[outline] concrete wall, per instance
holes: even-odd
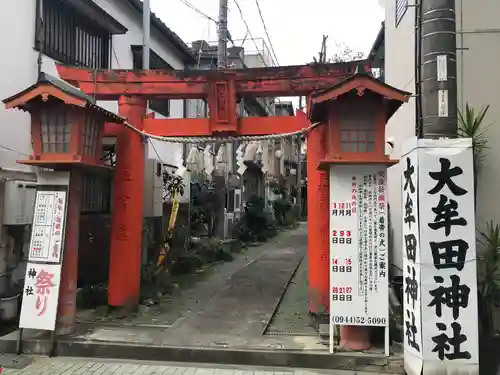
[[[467,102],[478,110],[485,105],[491,105],[486,123],[499,121],[500,117],[500,99],[497,94],[499,81],[496,72],[496,62],[500,57],[500,49],[493,47],[500,44],[500,29],[497,16],[500,11],[500,2],[493,0],[478,0],[474,1],[456,0],[457,20],[457,47],[459,106],[462,110]],[[400,89],[414,92],[414,68],[415,64],[414,45],[414,7],[409,7],[397,27],[395,23],[395,0],[379,0],[386,10],[385,23],[385,82]],[[500,224],[500,212],[492,202],[496,201],[497,192],[500,188],[500,165],[497,161],[500,157],[500,148],[494,147],[500,137],[500,128],[492,125],[487,133],[491,149],[487,151],[486,159],[479,177],[479,188],[477,214],[477,225],[480,227],[490,220]],[[396,164],[388,173],[388,191],[391,210],[391,219],[394,232],[394,250],[392,254],[394,265],[400,269],[402,265],[401,232],[401,196],[400,167]],[[401,144],[404,139],[414,135],[415,119],[415,102],[412,98],[409,103],[402,106],[387,125],[386,138],[394,138],[395,146],[391,158],[398,160],[401,154]],[[409,5],[414,4],[414,0],[410,0]]]
[[[18,92],[35,83],[37,76],[37,60],[38,52],[34,50],[36,7],[36,2],[32,0],[18,0],[14,1],[2,1],[0,11],[0,43],[3,49],[0,61],[0,100]],[[0,104],[0,167],[26,170],[31,168],[22,166],[16,163],[16,159],[22,158],[31,153],[30,126],[30,115],[19,111],[6,111]],[[133,57],[130,45],[142,45],[142,16],[120,0],[94,0],[98,5],[115,18],[129,30],[125,35],[113,36],[112,68],[131,69],[133,65]],[[151,47],[156,53],[176,69],[184,69],[184,64],[176,52],[165,38],[153,27],[151,31]],[[182,159],[182,146],[178,144],[170,144],[153,141],[159,157],[149,144],[148,149],[150,158],[160,158],[167,163],[177,165]],[[171,105],[171,117],[179,118],[184,116],[182,100],[172,100]],[[58,76],[53,59],[45,57],[43,61],[43,70],[54,76]],[[117,102],[99,102],[103,106],[112,111],[117,112],[118,108]],[[10,151],[1,146],[8,147]]]

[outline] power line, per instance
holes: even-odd
[[[256,42],[251,32],[248,24],[245,18],[244,17],[243,12],[237,0],[233,0],[238,9],[240,16],[240,17],[244,24],[246,28],[248,35],[251,39],[256,49],[257,53],[261,59],[265,66],[267,66],[267,64],[264,58],[260,52]]]
[[[0,149],[2,149],[10,152],[15,153],[19,155],[30,156],[29,154],[21,152],[18,151],[8,147],[0,144]]]
[[[261,20],[264,28],[265,33],[268,39],[270,45],[271,51],[273,55],[277,65],[279,65],[278,59],[273,46],[272,41],[268,32],[268,30],[265,22],[263,16],[259,1],[260,0],[255,0],[255,1],[259,14]]]
[[[208,19],[216,24],[218,24],[218,21],[212,17],[208,15],[192,4],[189,1],[185,0],[178,0],[180,1],[185,5],[200,15]]]

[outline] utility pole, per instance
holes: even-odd
[[[228,4],[228,0],[219,0],[219,10],[218,33],[218,68],[222,69],[227,67],[227,47],[228,33],[227,26]]]
[[[421,55],[416,59],[420,64],[420,81],[421,95],[416,100],[420,100],[422,117],[419,138],[457,138],[457,72],[456,49],[456,27],[455,0],[421,0],[416,9],[420,14],[421,37],[419,50]]]
[[[143,39],[142,62],[142,68],[145,70],[150,69],[150,15],[151,11],[150,4],[150,0],[143,0]]]
[[[296,202],[299,208],[299,212],[301,219],[303,214],[302,205],[302,157],[301,153],[302,143],[302,135],[298,134],[297,137],[297,161],[298,161],[296,177],[297,177],[297,198]],[[299,98],[299,110],[303,110],[303,98],[301,95]]]
[[[142,69],[146,70],[150,69],[150,18],[151,15],[150,0],[143,0],[143,37],[142,60]],[[148,156],[148,145],[146,145],[145,149],[146,161]],[[146,110],[149,106],[149,101],[146,101]]]
[[[217,61],[217,65],[218,69],[224,69],[228,67],[227,45],[228,39],[227,17],[228,15],[228,0],[219,0],[218,40]],[[229,193],[229,185],[228,183],[229,175],[223,179],[216,177],[217,192],[218,200],[223,201],[217,204],[215,210],[215,232],[222,237],[224,237],[225,217],[225,207],[230,196]],[[226,143],[226,159],[229,163],[229,158],[233,158],[233,152],[234,144]],[[214,150],[217,154],[217,143],[214,143]],[[223,147],[222,144],[218,147]]]

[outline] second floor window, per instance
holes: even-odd
[[[170,101],[167,99],[154,99],[149,101],[149,108],[154,111],[166,117],[170,117]],[[173,67],[157,54],[154,51],[150,50],[150,68],[152,69],[173,70]],[[133,69],[142,69],[142,46],[136,45],[132,45],[131,47],[133,55]]]
[[[39,14],[37,17],[37,28],[35,44],[36,49],[41,50],[46,55],[62,63],[82,67],[87,67],[93,69],[105,69],[110,67],[111,45],[111,36],[109,32],[103,29],[96,24],[88,17],[78,12],[60,0],[43,0],[43,23],[41,26]]]

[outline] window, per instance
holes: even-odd
[[[41,124],[42,152],[47,153],[68,153],[70,146],[70,127],[68,123],[67,106],[61,105],[59,106],[47,106],[44,111],[42,111],[40,120]]]
[[[395,0],[396,4],[395,5],[395,18],[396,28],[404,16],[408,7],[408,0]]]
[[[81,212],[83,214],[98,214],[109,213],[111,210],[112,184],[112,179],[107,176],[94,174],[96,175],[84,175],[82,179],[82,189]]]
[[[154,111],[166,117],[170,117],[170,101],[165,99],[155,99],[149,101],[149,108]],[[152,69],[173,70],[173,67],[169,64],[157,54],[154,51],[150,50],[150,68]],[[142,69],[142,46],[132,45],[133,61],[133,69]]]
[[[37,28],[35,42],[35,48],[41,51],[48,56],[62,63],[70,65],[86,67],[94,69],[100,69],[109,68],[110,61],[111,41],[111,36],[108,31],[100,27],[89,18],[78,12],[63,1],[59,0],[43,0],[43,28],[41,27],[39,14],[37,14]]]
[[[340,130],[341,144],[341,152],[373,152],[375,143],[375,124],[372,122],[363,122],[363,126],[354,126],[348,122],[344,125],[341,124]]]
[[[82,151],[83,155],[88,156],[95,156],[97,150],[99,134],[101,123],[99,118],[91,114],[87,114],[85,122],[85,125],[82,130],[82,140],[83,138]]]

